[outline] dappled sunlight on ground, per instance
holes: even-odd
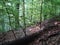
[[[40,29],[40,27],[35,25],[36,26],[29,27],[26,29],[27,35],[35,33],[39,31]]]

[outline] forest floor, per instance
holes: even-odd
[[[59,45],[60,44],[60,41],[59,40],[60,40],[60,35],[56,35],[51,37],[50,35],[54,35],[56,33],[60,32],[60,25],[58,27],[54,27],[49,29],[45,31],[44,30],[42,35],[41,38],[43,38],[44,40],[40,40],[40,37],[34,41],[31,44],[28,45]],[[2,42],[12,41],[12,40],[15,40],[19,38],[21,38],[24,37],[24,34],[22,29],[16,30],[15,31],[8,31],[9,32],[3,33],[4,35],[2,35],[2,33],[0,34],[0,43],[2,43]],[[40,31],[40,25],[38,24],[38,25],[34,25],[26,28],[26,33],[27,35],[30,35],[34,33],[39,32]],[[14,34],[16,34],[14,35]],[[13,33],[14,32],[14,33]],[[48,37],[48,38],[47,37]],[[47,38],[47,39],[46,39]]]
[[[24,37],[24,33],[22,29],[18,29],[20,30],[11,30],[7,32],[3,33],[0,33],[0,42],[6,42],[14,40],[20,38]],[[31,26],[26,28],[26,35],[30,35],[39,31],[40,29],[39,25],[33,25]]]

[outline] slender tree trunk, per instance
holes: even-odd
[[[42,22],[42,7],[43,1],[41,1],[40,6],[41,7],[40,12],[40,22]],[[40,23],[40,27],[41,29],[41,25]]]
[[[17,4],[17,9],[18,7],[17,11],[17,15],[16,13],[14,13],[15,17],[15,28],[18,29],[19,27],[19,4]]]
[[[17,39],[15,34],[13,30],[12,29],[13,36],[14,34],[15,39]]]
[[[11,23],[10,19],[11,20],[10,16],[8,12],[8,9],[6,9],[9,19],[9,25],[12,27]],[[11,29],[15,38],[16,40],[16,37],[14,31]]]
[[[25,0],[23,0],[23,16],[24,26],[23,31],[26,37],[26,27],[25,16]]]
[[[55,5],[55,15],[56,13],[56,3]]]
[[[32,9],[31,14],[32,12],[30,22],[34,22],[32,21],[33,13],[33,0],[32,1]]]

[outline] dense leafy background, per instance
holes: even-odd
[[[60,0],[0,0],[0,32],[3,32],[8,31],[14,29],[22,28],[25,29],[26,27],[36,23],[36,22],[43,21],[46,19],[47,19],[54,16],[59,15],[60,11]]]

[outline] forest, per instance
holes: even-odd
[[[59,36],[60,32],[60,0],[0,0],[0,44],[3,45],[51,45],[49,44],[53,45],[56,44],[54,45],[59,45],[60,43],[59,44],[60,40],[59,42],[60,38],[60,34]],[[37,43],[39,44],[34,44]]]

